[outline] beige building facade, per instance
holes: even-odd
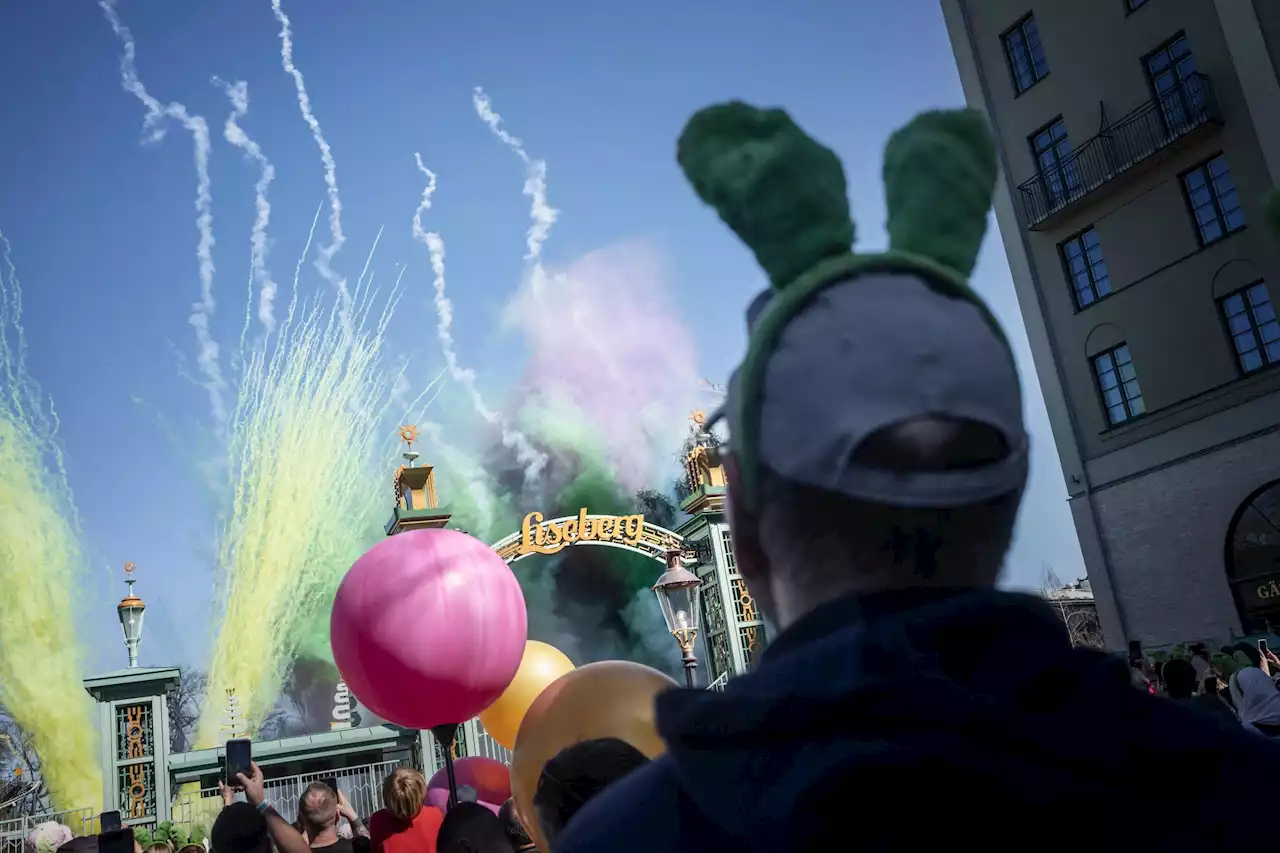
[[[988,115],[997,138],[1002,174],[995,209],[1048,411],[1097,608],[1108,645],[1118,649],[1135,640],[1148,647],[1198,640],[1217,644],[1251,634],[1280,632],[1280,262],[1280,238],[1266,227],[1262,199],[1280,180],[1280,0],[940,0],[967,102]]]

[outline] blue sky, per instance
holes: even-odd
[[[528,211],[521,165],[476,118],[470,94],[480,84],[533,157],[547,160],[550,202],[562,212],[546,249],[548,263],[562,266],[597,248],[642,241],[660,253],[673,302],[697,338],[700,373],[722,382],[744,348],[742,309],[764,282],[750,255],[688,189],[674,162],[674,140],[688,114],[709,103],[734,97],[783,107],[845,159],[862,248],[883,246],[880,150],[889,133],[919,110],[963,102],[937,0],[903,0],[891,4],[742,0],[729,15],[710,4],[644,3],[452,4],[390,0],[374,3],[287,0],[298,64],[337,162],[348,244],[334,265],[354,279],[378,228],[385,225],[379,264],[408,263],[397,334],[425,375],[439,370],[426,251],[411,238],[410,221],[423,187],[412,157],[419,150],[441,179],[431,223],[447,240],[460,353],[488,389],[502,389],[521,364],[520,342],[499,330],[501,313],[520,282]],[[198,294],[191,137],[175,126],[160,144],[141,145],[142,105],[120,87],[119,43],[92,0],[7,3],[0,42],[0,227],[10,239],[25,290],[30,370],[58,404],[72,483],[93,562],[84,598],[91,611],[81,624],[95,669],[124,663],[113,607],[121,591],[118,568],[128,559],[140,566],[139,590],[150,603],[143,663],[199,662],[208,639],[213,513],[196,468],[208,425],[208,400],[181,373],[194,367],[195,339],[186,319]],[[256,170],[219,136],[229,105],[210,77],[249,81],[251,105],[242,123],[276,164],[271,235],[277,273],[292,268],[324,189],[321,161],[285,72],[270,0],[120,0],[119,13],[137,41],[139,74],[153,95],[207,117],[215,136],[211,165],[219,308],[212,330],[225,344],[234,341],[243,315]],[[973,281],[1010,331],[1021,360],[1034,453],[1031,488],[1005,579],[1013,585],[1037,586],[1044,562],[1068,580],[1084,571],[1003,251],[993,228]],[[309,268],[303,282],[321,284]]]

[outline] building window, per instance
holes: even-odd
[[[1046,76],[1048,72],[1047,63],[1034,18],[1028,16],[1004,33],[1002,37],[1005,52],[1013,79],[1015,90],[1019,95],[1026,91]]]
[[[1096,231],[1092,228],[1064,242],[1061,246],[1062,258],[1074,290],[1077,308],[1082,309],[1111,293],[1108,272]]]
[[[1131,12],[1136,10],[1147,2],[1147,0],[1126,0],[1127,10]]]
[[[1208,162],[1184,174],[1182,178],[1185,191],[1195,219],[1202,245],[1208,245],[1244,227],[1245,221],[1239,198],[1224,155],[1219,154]]]
[[[1059,118],[1031,136],[1029,140],[1044,188],[1049,210],[1067,202],[1082,184],[1077,162],[1072,155],[1072,149],[1063,120]]]
[[[1145,407],[1127,342],[1093,358],[1093,362],[1099,388],[1110,424],[1118,424],[1144,413]]]
[[[1232,339],[1238,362],[1242,370],[1247,373],[1257,370],[1267,365],[1280,363],[1280,326],[1265,283],[1258,282],[1223,298],[1220,303],[1229,334]]]
[[[1147,75],[1156,98],[1159,102],[1166,131],[1172,135],[1180,134],[1200,116],[1203,100],[1198,83],[1195,78],[1196,70],[1186,36],[1179,34],[1146,58]]]

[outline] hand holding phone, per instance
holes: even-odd
[[[1269,650],[1267,640],[1264,638],[1259,638],[1257,642],[1258,649],[1264,656],[1268,654]]]

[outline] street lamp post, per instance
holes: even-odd
[[[694,645],[698,629],[698,620],[701,580],[683,567],[683,552],[679,549],[672,549],[667,552],[667,569],[653,586],[668,630],[676,640],[681,651],[687,686],[693,689],[696,685],[695,671],[697,666]]]
[[[135,565],[130,562],[125,564],[126,582],[128,590],[126,597],[119,603],[117,609],[124,636],[124,641],[128,652],[129,668],[136,668],[138,664],[138,649],[141,641],[145,604],[133,591]]]

